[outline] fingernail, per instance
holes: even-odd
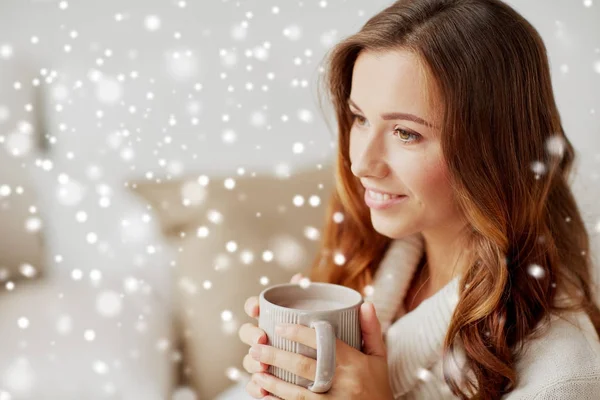
[[[260,347],[258,346],[253,345],[250,349],[249,352],[252,358],[258,361],[260,360],[260,356],[261,352]]]

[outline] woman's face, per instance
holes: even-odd
[[[419,69],[416,56],[409,52],[396,50],[383,53],[361,52],[354,66],[349,104],[351,112],[355,115],[350,134],[350,146],[349,150],[352,173],[359,178],[364,186],[375,188],[382,192],[407,195],[404,200],[386,209],[370,208],[372,223],[376,231],[390,238],[401,238],[417,232],[454,230],[460,219],[441,149],[439,125],[441,116],[435,113],[440,109],[437,96],[427,87]],[[429,93],[431,100],[430,105],[423,93]],[[398,113],[410,114],[416,117],[404,116]]]

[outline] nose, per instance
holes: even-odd
[[[364,143],[356,144],[364,147],[358,152],[358,156],[351,162],[351,171],[357,178],[366,177],[383,178],[387,172],[387,164],[384,159],[384,152],[380,146],[381,139],[375,137],[376,135],[372,134]]]

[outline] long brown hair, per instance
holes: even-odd
[[[443,100],[441,134],[442,148],[458,203],[468,222],[468,245],[474,255],[460,280],[460,296],[444,341],[444,358],[459,343],[464,348],[465,366],[473,373],[463,388],[446,370],[444,376],[453,393],[461,398],[493,399],[512,391],[517,383],[515,365],[521,353],[524,340],[531,338],[539,322],[550,322],[550,313],[585,310],[600,335],[600,311],[594,300],[588,232],[568,183],[575,152],[563,129],[553,94],[546,48],[536,29],[514,9],[498,0],[399,0],[369,19],[359,32],[344,39],[329,52],[322,77],[337,120],[338,150],[335,166],[335,188],[328,204],[320,251],[309,273],[310,280],[337,283],[362,291],[369,284],[392,239],[379,234],[372,226],[360,182],[350,171],[349,140],[352,117],[348,105],[354,64],[360,51],[410,51],[417,55],[432,85]],[[344,254],[345,262],[342,267],[333,260],[337,252]],[[570,301],[561,305],[555,295],[565,293]]]

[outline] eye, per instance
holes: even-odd
[[[399,132],[398,136],[403,142],[408,143],[413,142],[419,139],[420,135],[417,134],[400,128],[396,128],[395,130],[394,128],[394,133]],[[410,138],[414,138],[411,141]]]
[[[411,143],[417,141],[421,136],[418,134],[404,129],[398,128],[394,128],[394,135],[398,137],[403,143]],[[358,125],[363,127],[367,125],[362,125],[367,122],[366,118],[358,114],[352,113],[353,122],[358,123]],[[399,132],[399,134],[395,135],[396,132]]]
[[[362,126],[363,123],[366,122],[366,118],[363,117],[363,116],[353,113],[352,116],[354,121],[358,122],[358,124]]]

